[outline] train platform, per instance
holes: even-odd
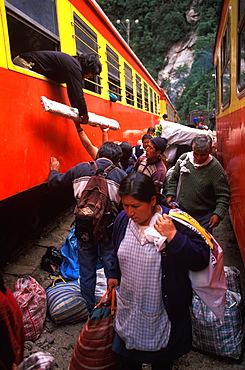
[[[67,237],[70,231],[73,218],[73,208],[70,208],[43,230],[43,232],[35,239],[29,240],[25,247],[17,251],[15,259],[4,268],[2,271],[6,285],[12,290],[15,281],[19,278],[24,278],[30,276],[34,277],[45,289],[50,285],[55,277],[48,272],[40,268],[41,259],[48,247],[53,246],[60,248]],[[55,358],[55,369],[67,370],[73,349],[77,338],[84,322],[70,325],[56,325],[47,317],[40,337],[34,342],[29,341],[25,342],[25,357],[39,351],[48,352]],[[174,362],[174,370],[192,370],[196,369],[203,370],[211,369],[216,370],[240,370],[245,369],[245,360],[239,361],[217,357],[202,353],[193,349],[191,352]],[[229,214],[227,215],[220,225],[215,230],[214,235],[224,251],[224,260],[226,266],[236,266],[240,271],[243,294],[245,298],[245,270],[236,240],[230,220]],[[150,370],[150,365],[143,365],[143,370]]]

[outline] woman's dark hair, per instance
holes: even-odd
[[[123,155],[123,154],[122,150],[120,146],[112,142],[104,142],[99,149],[97,154],[97,158],[101,158],[104,157],[109,159],[114,163],[112,164],[117,164],[120,159]]]
[[[79,60],[79,61],[81,65],[83,74],[84,75],[91,73],[94,75],[98,75],[101,73],[102,67],[101,63],[97,54],[93,53],[90,53],[86,54],[81,54],[75,57]]]
[[[151,139],[152,137],[152,136],[148,134],[144,134],[141,139],[142,141],[142,142],[147,139]]]
[[[168,206],[163,195],[158,194],[154,183],[151,177],[141,173],[137,172],[130,174],[123,179],[120,184],[119,189],[119,197],[127,196],[131,196],[137,200],[143,202],[150,203],[153,196],[157,196],[157,204],[163,204]]]
[[[155,133],[155,128],[153,127],[149,127],[147,131],[147,133],[151,132]]]
[[[136,199],[140,201],[150,203],[152,199],[153,196],[157,195],[157,193],[156,188],[152,179],[148,176],[144,174],[138,172],[127,175],[121,182],[119,188],[119,193],[120,197],[127,196],[131,196]]]

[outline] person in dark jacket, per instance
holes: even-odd
[[[83,92],[83,79],[88,78],[101,74],[102,67],[98,57],[95,53],[82,54],[78,56],[71,56],[65,53],[57,51],[42,50],[40,51],[32,51],[20,54],[20,55],[13,59],[14,64],[34,71],[60,83],[66,83],[68,96],[72,107],[77,108],[82,119],[82,121],[74,121],[78,130],[80,127],[80,123],[86,124],[88,121],[88,114],[87,107]]]
[[[208,266],[209,260],[209,246],[201,235],[177,221],[172,221],[169,208],[158,203],[158,197],[154,183],[150,177],[140,173],[133,173],[123,179],[119,188],[119,192],[124,210],[117,217],[114,224],[113,241],[114,249],[108,283],[108,289],[117,288],[117,310],[115,318],[115,335],[112,350],[121,356],[122,369],[133,370],[140,370],[143,363],[151,364],[153,370],[167,370],[172,369],[173,361],[188,352],[191,348],[191,324],[189,307],[192,299],[192,288],[188,274],[190,270],[198,271]]]
[[[80,277],[80,281],[81,293],[87,302],[89,311],[93,309],[95,305],[96,268],[98,257],[98,243],[81,239],[77,239],[79,251]],[[50,167],[50,173],[48,181],[49,186],[53,188],[64,187],[73,187],[74,196],[78,204],[83,191],[85,188],[92,174],[92,170],[89,163],[81,163],[70,169],[65,173],[59,173],[60,163],[56,158],[52,157]],[[99,149],[97,155],[96,163],[99,170],[104,170],[113,164],[116,165],[119,161],[123,154],[119,145],[111,142],[105,142]],[[114,205],[117,210],[119,210],[120,198],[118,194],[119,185],[122,179],[126,176],[125,172],[117,167],[109,173],[106,179],[108,186],[108,191],[110,200]],[[106,276],[108,277],[111,260],[111,254],[113,249],[111,235],[107,235],[107,239],[100,242],[100,257],[101,257]]]

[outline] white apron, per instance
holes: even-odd
[[[115,330],[125,343],[126,349],[135,349],[145,351],[156,351],[167,346],[169,340],[171,325],[169,320],[162,300],[161,279],[161,253],[157,251],[156,246],[147,240],[141,239],[138,227],[132,220],[129,220],[127,230],[124,238],[118,250],[118,255],[119,263],[122,275],[120,286],[117,290],[117,311],[115,319]]]

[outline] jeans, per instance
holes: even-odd
[[[95,298],[96,276],[96,266],[98,261],[99,249],[100,247],[100,255],[103,266],[104,267],[105,275],[108,279],[109,275],[109,271],[111,264],[111,256],[113,249],[111,246],[101,244],[100,246],[86,243],[86,244],[81,243],[78,239],[79,254],[80,276],[80,284],[81,294],[87,302],[89,311],[92,311],[95,305]]]

